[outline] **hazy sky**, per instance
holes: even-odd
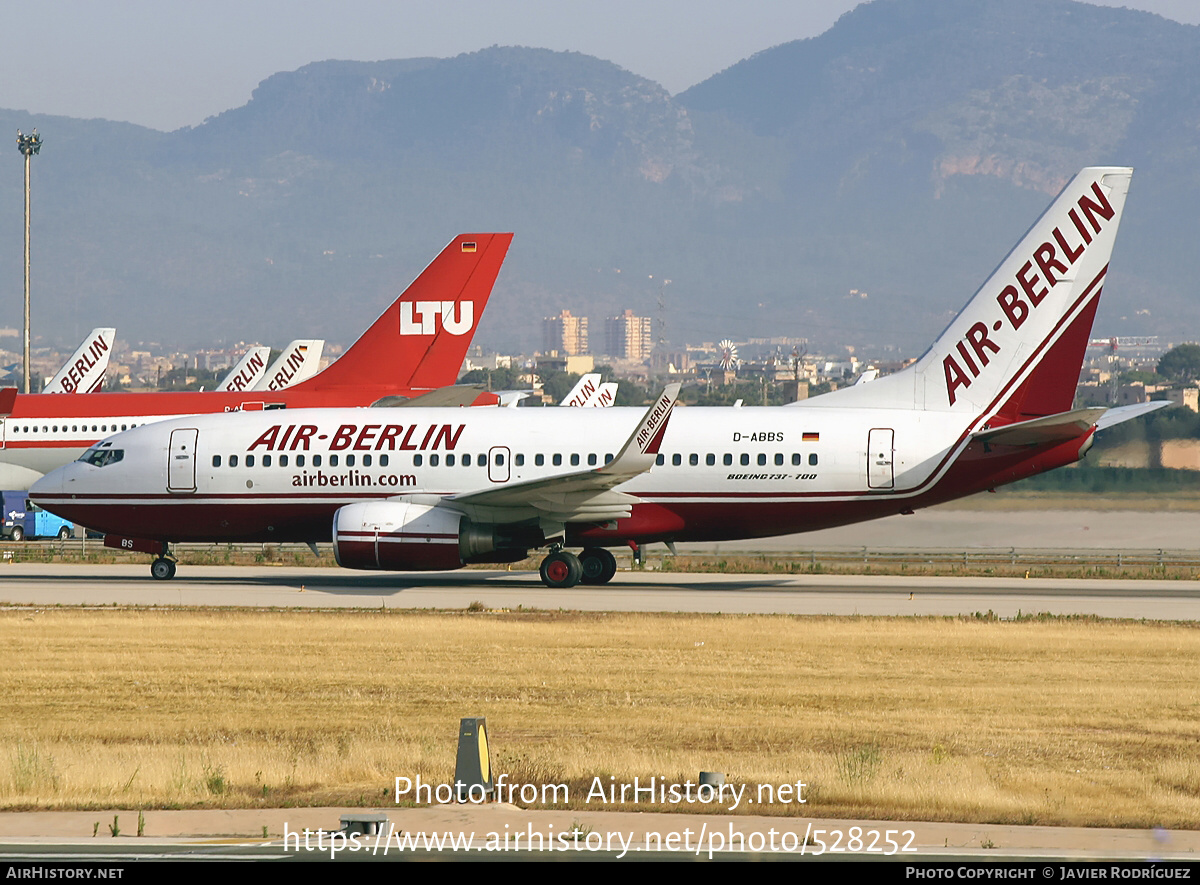
[[[48,114],[129,121],[164,130],[199,124],[207,117],[244,104],[257,84],[273,73],[328,59],[372,60],[426,56],[447,57],[493,45],[519,45],[578,51],[610,60],[677,93],[759,50],[825,31],[858,0],[524,0],[198,0],[41,0],[4,4],[0,42],[0,107]],[[1106,5],[1145,9],[1188,24],[1200,24],[1199,0],[1096,0]]]

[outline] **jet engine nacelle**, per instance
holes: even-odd
[[[493,526],[477,525],[456,512],[436,506],[395,501],[360,502],[342,507],[335,514],[333,528],[334,551],[338,564],[346,568],[378,570],[454,570],[469,562],[513,562],[526,557],[525,546],[517,546],[502,538]]]
[[[390,501],[357,503],[341,507],[334,516],[333,535],[335,557],[341,567],[357,569],[410,570],[446,570],[459,568],[463,563],[460,548],[461,514],[434,506]]]

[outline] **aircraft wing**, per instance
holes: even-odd
[[[615,491],[615,487],[649,470],[655,463],[668,422],[682,385],[674,383],[669,385],[645,414],[616,457],[603,466],[547,478],[509,484],[476,492],[450,496],[443,500],[443,505],[476,516],[485,514],[502,522],[532,517],[552,522],[605,521],[629,516],[636,497]]]

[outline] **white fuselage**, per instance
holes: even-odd
[[[137,428],[105,444],[121,448],[121,459],[100,467],[79,460],[36,484],[33,495],[49,509],[96,529],[168,540],[328,540],[331,514],[346,503],[401,497],[435,504],[464,493],[576,472],[605,464],[624,444],[643,411],[619,408],[598,410],[408,409],[288,410],[178,419]],[[966,429],[958,416],[902,410],[826,409],[813,405],[795,408],[677,408],[671,418],[656,466],[618,489],[643,501],[654,518],[635,512],[632,525],[610,527],[614,538],[750,537],[802,530],[908,509],[913,499],[929,494],[965,445]]]

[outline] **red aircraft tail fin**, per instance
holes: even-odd
[[[350,387],[433,389],[454,384],[512,239],[512,233],[463,234],[456,237],[341,357],[319,374],[291,389],[296,390],[321,390]]]

